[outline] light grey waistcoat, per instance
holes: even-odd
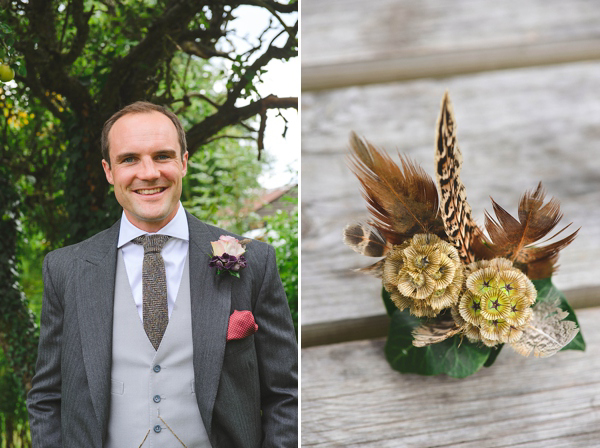
[[[110,412],[106,448],[143,447],[178,448],[185,447],[211,447],[198,407],[194,390],[194,380],[189,271],[189,259],[185,263],[184,270],[176,301],[165,333],[158,350],[155,351],[145,332],[132,295],[121,250],[119,250],[116,273],[114,307]]]

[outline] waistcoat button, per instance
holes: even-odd
[[[155,365],[153,369],[156,373],[160,372],[161,368],[161,366],[159,365]]]
[[[155,425],[153,429],[155,433],[160,433],[161,431],[161,426],[159,425]]]
[[[155,395],[153,398],[153,400],[155,403],[159,403],[161,401],[161,397],[159,395]]]

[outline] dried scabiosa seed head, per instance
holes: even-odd
[[[494,346],[500,343],[513,342],[517,341],[531,319],[532,313],[531,305],[535,302],[537,293],[533,284],[524,273],[514,267],[509,260],[501,258],[480,261],[469,264],[465,269],[466,281],[466,288],[458,303],[453,309],[453,318],[457,324],[463,326],[465,335],[472,341],[481,341],[488,346]]]
[[[463,269],[456,248],[432,234],[417,234],[411,239],[400,245],[394,246],[386,258],[383,267],[383,286],[391,295],[391,299],[400,310],[408,308],[413,315],[420,317],[435,317],[442,309],[450,307],[456,304],[460,293],[463,281]]]

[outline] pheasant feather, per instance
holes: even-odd
[[[527,191],[520,199],[518,210],[518,221],[492,199],[493,207],[497,220],[493,219],[490,214],[486,212],[485,221],[486,228],[494,245],[494,251],[497,256],[507,258],[517,264],[522,265],[529,277],[534,279],[551,274],[559,252],[574,240],[579,230],[560,240],[545,246],[530,246],[549,234],[556,226],[563,216],[560,210],[559,202],[553,198],[545,204],[545,192],[540,181],[535,190]],[[570,224],[557,233],[557,235],[565,230]]]
[[[463,328],[457,325],[453,319],[449,316],[426,322],[423,323],[412,331],[413,341],[413,345],[416,347],[422,347],[441,342],[461,332]]]
[[[385,256],[392,246],[387,243],[380,231],[376,228],[366,223],[348,224],[344,230],[344,243],[357,252],[366,256],[377,257],[381,257]]]
[[[435,155],[436,177],[441,195],[441,214],[447,236],[458,250],[460,258],[466,263],[474,262],[476,254],[479,258],[491,258],[488,246],[484,245],[485,236],[472,218],[471,213],[471,208],[467,201],[466,190],[464,185],[459,177],[462,163],[462,155],[456,139],[456,129],[454,112],[447,90],[443,97],[436,127],[436,148]]]
[[[372,217],[370,224],[379,230],[387,242],[398,245],[418,233],[431,233],[445,237],[443,224],[438,214],[438,193],[433,180],[418,166],[406,158],[401,157],[402,168],[395,164],[387,154],[380,152],[371,144],[360,139],[356,134],[352,133],[350,162],[351,168],[359,180]]]

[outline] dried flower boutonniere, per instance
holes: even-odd
[[[218,241],[210,242],[214,253],[208,265],[217,269],[217,275],[226,272],[232,275],[239,278],[239,271],[247,266],[247,262],[243,254],[246,252],[245,245],[251,241],[250,239],[238,240],[233,237],[225,235],[221,235]]]
[[[383,297],[391,322],[385,350],[387,358],[393,368],[401,372],[428,375],[444,373],[454,377],[464,377],[492,364],[505,343],[524,356],[548,357],[563,349],[584,350],[585,346],[575,315],[565,297],[550,281],[560,251],[573,241],[578,231],[544,246],[538,243],[555,228],[562,216],[557,199],[546,202],[541,182],[534,190],[525,192],[519,203],[517,220],[492,199],[496,219],[486,212],[485,225],[488,235],[473,221],[464,186],[459,177],[463,157],[457,143],[454,113],[447,92],[443,98],[436,131],[435,166],[438,188],[425,171],[403,156],[399,167],[389,156],[353,134],[351,138],[351,168],[360,181],[371,216],[370,222],[348,225],[344,231],[344,242],[354,250],[364,255],[383,258],[371,266],[358,270],[382,278]]]

